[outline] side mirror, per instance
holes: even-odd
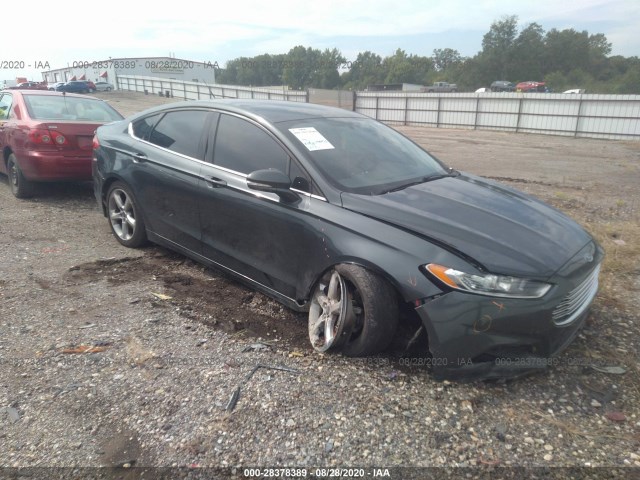
[[[298,195],[290,190],[291,182],[288,176],[279,170],[275,169],[265,169],[252,172],[247,176],[247,184],[250,189],[267,192],[274,193],[278,195],[285,202],[291,203],[301,200]]]

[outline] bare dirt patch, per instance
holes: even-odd
[[[150,247],[144,250],[145,256],[99,260],[74,266],[63,276],[68,284],[79,285],[89,282],[99,282],[104,280],[111,285],[120,285],[152,279],[158,286],[159,292],[154,292],[144,301],[154,308],[174,309],[182,316],[237,337],[245,337],[283,342],[291,348],[306,349],[307,345],[306,316],[296,313],[217,272],[209,270],[180,255],[158,247]]]

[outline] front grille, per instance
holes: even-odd
[[[563,299],[554,310],[552,314],[552,318],[555,324],[559,326],[565,325],[571,323],[577,318],[586,310],[597,293],[598,287],[598,277],[600,266],[599,264],[588,276],[584,281],[563,298]]]

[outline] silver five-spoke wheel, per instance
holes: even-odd
[[[133,204],[125,191],[116,188],[112,193],[109,199],[109,216],[113,230],[121,239],[127,241],[131,239],[135,233],[136,223],[135,213],[133,209]]]
[[[392,287],[380,276],[359,266],[350,264],[340,264],[324,274],[319,280],[310,301],[308,325],[311,344],[316,351],[340,350],[344,354],[350,356],[364,356],[378,353],[389,345],[396,329],[398,313],[396,294]]]
[[[317,287],[311,303],[309,315],[309,335],[311,343],[314,349],[320,352],[324,352],[340,345],[352,328],[351,316],[348,307],[347,290],[344,279],[334,270],[323,277]]]
[[[146,233],[143,220],[135,202],[135,199],[129,188],[124,183],[116,182],[110,188],[107,199],[107,213],[112,231],[120,243],[129,247],[137,247],[143,244],[146,240]]]

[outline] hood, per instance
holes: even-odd
[[[588,233],[572,220],[553,208],[525,194],[488,180],[465,174],[455,177],[448,177],[409,187],[403,190],[376,196],[370,196],[342,193],[344,208],[393,224],[444,244],[473,259],[492,273],[547,279],[551,276],[592,239]]]

